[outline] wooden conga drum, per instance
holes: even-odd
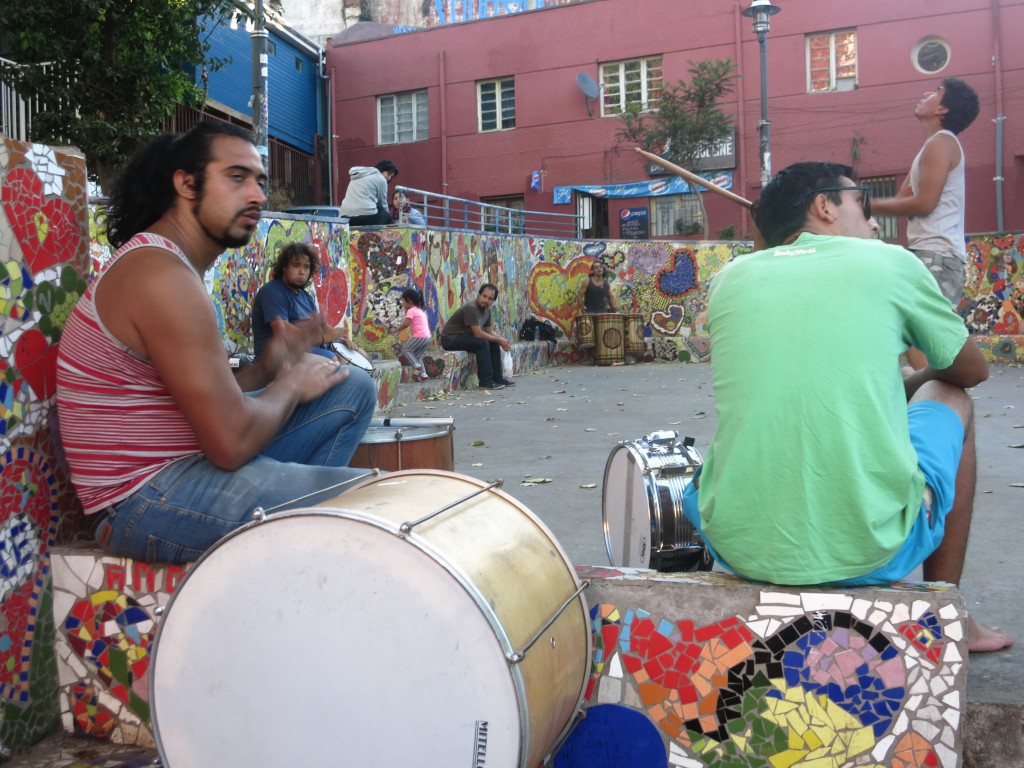
[[[625,333],[626,337],[625,346],[625,353],[635,357],[642,357],[646,350],[646,346],[644,336],[644,331],[643,314],[625,314]]]
[[[624,364],[625,345],[625,316],[617,313],[603,313],[593,315],[596,347],[595,352],[595,364],[600,365],[619,365]]]
[[[593,315],[585,314],[581,314],[576,316],[574,323],[577,346],[584,349],[595,347],[595,335],[593,319]]]

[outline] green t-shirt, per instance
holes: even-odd
[[[802,234],[795,243],[737,257],[714,278],[708,292],[708,316],[718,426],[706,457],[698,499],[706,537],[733,568],[749,578],[784,584],[812,584],[860,576],[887,562],[904,542],[920,507],[925,482],[909,439],[905,393],[897,357],[911,345],[923,351],[934,369],[949,368],[965,343],[968,332],[920,261],[905,249],[876,241]]]

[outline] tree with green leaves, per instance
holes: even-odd
[[[665,87],[654,110],[644,111],[632,104],[622,116],[623,128],[616,134],[619,142],[634,144],[688,170],[695,170],[701,157],[710,155],[718,144],[730,136],[734,118],[721,110],[719,103],[722,98],[732,92],[735,80],[734,65],[730,59],[716,60],[704,60],[689,67],[690,83],[679,81],[677,85]],[[697,194],[702,217],[704,238],[708,238],[710,229],[702,194]]]
[[[37,101],[40,107],[32,116],[30,140],[44,144],[77,146],[85,153],[90,177],[106,188],[124,161],[141,145],[160,131],[177,104],[201,106],[204,91],[195,84],[194,71],[200,67],[215,68],[220,62],[206,57],[209,47],[200,30],[201,17],[227,18],[237,4],[226,0],[5,0],[0,5],[0,55],[0,80],[14,88],[23,99]]]

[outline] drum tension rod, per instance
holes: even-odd
[[[452,502],[418,519],[402,523],[399,529],[399,534],[403,539],[411,533],[413,528],[433,518],[442,513],[490,490],[496,488],[500,488],[504,481],[500,479],[494,481],[474,492]]]
[[[580,594],[592,584],[589,580],[584,580],[581,585],[563,604],[540,629],[535,635],[522,649],[507,656],[508,662],[512,664],[519,664],[525,659],[525,655],[540,638]]]
[[[259,506],[253,509],[251,515],[253,520],[261,522],[266,520],[267,516],[271,513],[286,507],[289,507],[310,498],[321,495],[328,491],[333,491],[342,487],[369,477],[376,477],[380,475],[380,470],[375,468],[365,473],[336,484],[282,503],[266,509]]]

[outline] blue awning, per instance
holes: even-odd
[[[594,197],[613,198],[637,198],[691,193],[694,188],[679,176],[670,176],[640,182],[606,185],[578,185],[555,187],[553,191],[553,204],[568,204],[572,202],[572,194],[574,190]],[[699,174],[704,178],[722,188],[731,190],[733,183],[733,171],[720,171],[716,173]],[[698,191],[706,191],[700,187]]]

